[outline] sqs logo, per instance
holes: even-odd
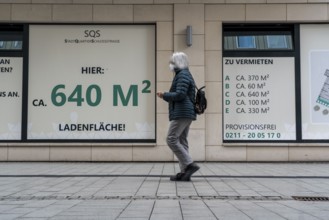
[[[101,36],[100,30],[85,30],[84,33],[85,33],[84,37],[88,37],[97,38]]]

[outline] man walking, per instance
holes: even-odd
[[[157,92],[157,96],[168,102],[169,106],[169,117],[170,123],[166,142],[178,159],[181,172],[178,173],[174,176],[170,177],[170,181],[190,181],[192,175],[200,168],[193,160],[189,153],[189,147],[187,138],[188,136],[190,126],[193,120],[196,120],[196,114],[193,101],[195,96],[195,82],[189,70],[188,58],[186,54],[182,52],[177,52],[172,55],[169,64],[169,68],[175,75],[169,92]]]

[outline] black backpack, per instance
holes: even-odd
[[[194,107],[195,111],[198,115],[203,114],[207,107],[207,100],[205,95],[205,91],[202,90],[206,87],[204,86],[198,89],[195,85],[195,89],[197,90],[194,102]]]

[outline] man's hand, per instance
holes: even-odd
[[[160,98],[163,98],[163,92],[157,92],[157,96]]]

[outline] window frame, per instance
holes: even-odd
[[[299,24],[242,24],[222,23],[222,58],[229,57],[294,57],[295,61],[295,83],[294,81],[295,89],[295,104],[296,140],[241,140],[235,139],[229,140],[224,138],[224,128],[225,122],[224,111],[224,98],[222,98],[222,141],[224,145],[236,143],[301,143],[305,142],[301,138],[302,131],[301,116],[301,95],[300,86],[301,82],[300,75],[300,49]],[[229,50],[225,49],[225,36],[262,35],[286,35],[287,33],[291,34],[291,39],[292,49],[266,49],[260,50],[261,49],[236,50],[238,49]],[[224,79],[224,64],[222,67],[222,76]],[[224,94],[224,85],[222,88],[222,94]]]

